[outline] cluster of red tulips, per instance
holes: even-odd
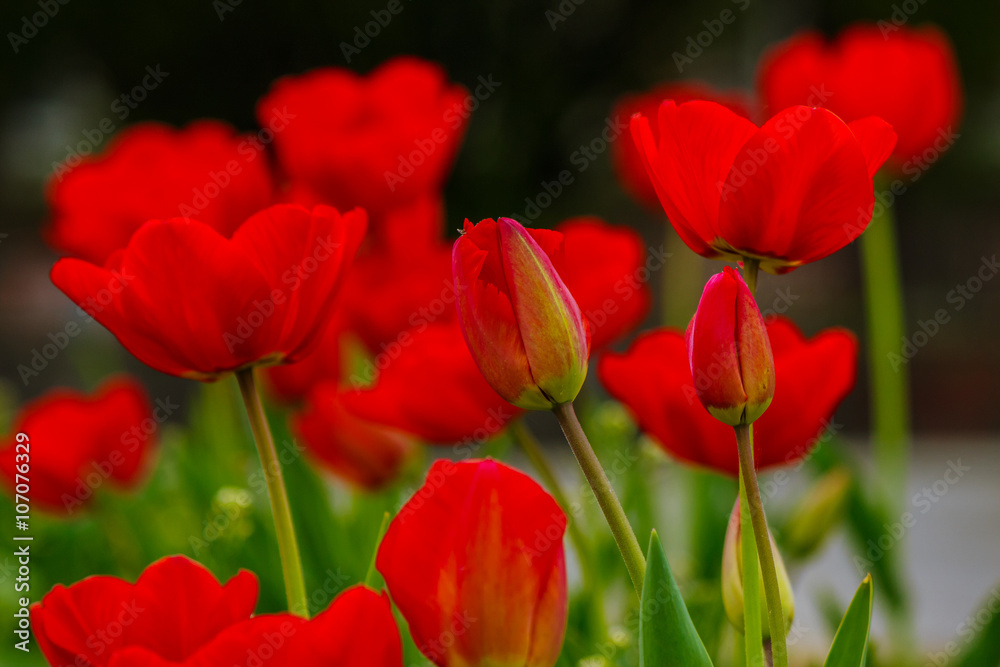
[[[47,242],[63,255],[50,272],[54,284],[141,362],[163,373],[209,383],[236,376],[266,477],[289,612],[257,615],[258,579],[245,570],[222,585],[203,566],[181,555],[151,563],[134,584],[106,575],[55,588],[31,607],[33,635],[52,666],[344,665],[402,667],[406,631],[425,658],[440,667],[553,667],[561,659],[570,605],[564,536],[579,518],[522,423],[526,411],[553,411],[614,537],[639,602],[638,653],[641,665],[712,665],[656,535],[638,538],[573,407],[594,359],[600,384],[671,458],[741,480],[723,557],[722,596],[748,665],[788,665],[786,637],[794,612],[788,575],[768,530],[756,471],[798,462],[810,453],[855,382],[859,344],[853,333],[836,327],[807,338],[788,317],[763,317],[754,297],[759,269],[778,276],[839,251],[874,226],[875,181],[903,170],[958,119],[961,95],[948,41],[938,31],[857,26],[830,42],[808,33],[772,49],[760,66],[760,104],[698,84],[669,85],[622,99],[616,113],[631,116],[631,137],[615,144],[615,165],[625,187],[640,201],[662,208],[683,244],[701,256],[740,263],[711,277],[685,331],[667,327],[641,332],[622,353],[608,349],[639,328],[651,308],[650,254],[637,232],[592,216],[569,219],[550,229],[527,228],[511,218],[466,221],[454,243],[445,234],[463,219],[445,215],[442,190],[462,140],[467,92],[435,65],[413,58],[396,58],[364,77],[334,67],[279,79],[257,104],[260,131],[245,135],[218,121],[197,121],[182,129],[147,123],[123,130],[103,153],[52,179]],[[59,389],[25,407],[12,432],[31,436],[31,467],[19,467],[12,434],[0,454],[0,471],[12,488],[18,472],[32,478],[32,503],[72,519],[91,503],[103,482],[134,489],[153,465],[163,413],[134,379],[117,376],[90,396]],[[384,489],[418,461],[422,443],[458,455],[433,462],[421,487],[390,517],[373,560],[377,576],[344,591],[311,620],[292,511],[263,399],[288,410],[291,429],[315,462],[364,494]],[[867,651],[872,585],[864,581],[831,647],[832,664],[862,666]],[[489,442],[505,431],[526,448],[547,489],[513,467],[484,456]],[[584,539],[573,538],[585,579],[597,565]]]

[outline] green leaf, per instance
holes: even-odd
[[[995,587],[991,592],[991,597],[979,606],[977,610],[969,614],[979,621],[984,610],[989,613],[990,617],[986,624],[979,628],[978,633],[968,646],[957,662],[958,667],[995,667],[1000,664],[1000,615],[993,611],[1000,597],[1000,587]]]
[[[640,667],[711,667],[712,663],[692,621],[671,571],[664,551],[655,529],[651,535],[647,558],[647,568],[642,592],[639,635]]]
[[[841,622],[826,660],[823,667],[865,667],[873,603],[873,589],[872,578],[870,573],[860,585]]]

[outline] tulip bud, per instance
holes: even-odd
[[[731,514],[727,530],[722,561],[722,586],[724,606],[728,619],[739,632],[744,633],[744,611],[742,541],[739,500],[737,501]],[[775,566],[786,634],[791,627],[794,616],[794,600],[791,583],[776,544],[769,530],[770,545],[774,556]],[[767,619],[767,609],[764,588],[763,576],[758,569],[761,612],[762,619]],[[770,638],[770,631],[766,620],[762,624],[763,636],[765,640]]]
[[[589,350],[589,330],[577,304],[553,266],[552,257],[561,248],[562,235],[548,230],[528,230],[513,220],[501,217],[497,222],[489,218],[474,226],[467,220],[462,236],[456,241],[453,251],[453,268],[458,316],[469,350],[486,379],[499,395],[514,405],[527,409],[548,409],[574,400],[587,374]]]
[[[688,326],[685,337],[689,362],[696,394],[708,411],[717,419],[732,426],[752,423],[767,409],[774,395],[774,365],[770,343],[762,316],[754,298],[742,277],[728,265],[722,273],[716,274],[707,283],[695,314]]]
[[[794,511],[784,527],[779,533],[784,537],[783,542],[790,557],[802,559],[814,552],[821,546],[826,537],[841,519],[852,484],[851,476],[846,469],[840,468],[831,471],[823,476],[797,503]]]

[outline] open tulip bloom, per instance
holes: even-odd
[[[445,233],[444,184],[461,146],[469,94],[438,66],[415,58],[396,58],[364,76],[336,67],[278,79],[257,105],[257,118],[274,136],[215,197],[188,201],[211,176],[245,155],[246,138],[219,121],[197,121],[182,129],[146,123],[122,131],[106,151],[57,176],[47,188],[52,217],[44,238],[62,255],[50,272],[52,283],[138,360],[161,373],[204,383],[190,431],[158,431],[164,416],[137,381],[120,375],[89,393],[57,388],[26,404],[0,439],[0,485],[21,515],[29,476],[32,501],[64,526],[86,513],[74,541],[107,517],[130,530],[108,530],[93,569],[60,571],[47,595],[24,600],[18,634],[28,622],[49,665],[89,667],[401,667],[426,660],[436,667],[557,667],[604,657],[609,665],[709,667],[732,642],[720,634],[728,617],[747,665],[789,667],[786,638],[796,607],[788,567],[812,552],[847,507],[878,525],[852,470],[827,446],[815,465],[822,480],[802,493],[792,518],[770,531],[757,473],[808,460],[855,381],[859,340],[838,326],[807,337],[788,317],[764,317],[755,298],[758,270],[782,275],[852,244],[877,217],[873,178],[928,146],[930,124],[956,118],[962,102],[947,41],[934,31],[904,32],[879,44],[869,29],[853,28],[831,45],[810,34],[794,38],[767,56],[759,78],[769,119],[757,125],[751,101],[695,82],[662,86],[619,102],[615,115],[631,115],[630,133],[612,148],[619,178],[639,201],[662,208],[677,234],[669,251],[649,249],[637,231],[585,214],[541,230],[505,217],[464,223],[457,236]],[[691,508],[693,566],[678,583],[659,537],[647,459],[665,452],[682,465],[712,470]],[[699,299],[665,315],[673,325],[634,334],[648,316],[653,295],[648,282],[682,243],[699,256],[737,262],[709,278]],[[873,587],[869,576],[846,611],[826,665],[865,667]],[[532,411],[552,411],[588,485],[569,494],[530,430]],[[178,552],[174,533],[132,552],[120,541],[162,527],[114,509],[127,501],[141,511],[161,502],[211,570]],[[877,53],[926,67],[933,90],[952,96],[914,111],[920,73],[884,82],[861,66]],[[246,439],[216,383],[233,375],[237,382],[263,470],[247,473],[243,453],[205,445]],[[509,443],[520,446],[542,483],[499,460]],[[302,461],[280,458],[271,427],[301,442]],[[835,85],[832,100],[800,99],[813,83]],[[275,405],[270,421],[255,379],[262,368]],[[607,398],[585,388],[592,355]],[[266,490],[272,515],[259,525],[254,494]],[[699,614],[690,614],[681,590],[701,597]],[[590,527],[593,498],[607,523]],[[661,447],[639,449],[638,429]],[[611,479],[598,456],[617,457]],[[893,572],[885,560],[874,566],[882,578]],[[339,479],[329,485],[312,468]]]

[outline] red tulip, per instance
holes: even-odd
[[[763,318],[752,294],[740,275],[727,265],[724,271],[712,277],[706,285],[695,314],[686,330],[685,339],[696,394],[711,415],[730,426],[752,423],[766,410],[774,395],[774,365],[771,348]]]
[[[67,172],[59,169],[49,182],[47,195],[53,216],[45,238],[57,250],[102,265],[113,252],[126,246],[133,233],[149,220],[182,217],[197,218],[225,236],[230,236],[246,218],[271,203],[272,189],[264,146],[255,137],[238,135],[229,125],[213,121],[198,121],[183,129],[152,123],[127,128],[117,135],[103,154],[87,158]]]
[[[469,351],[457,322],[453,321],[415,328],[400,335],[398,356],[384,355],[375,359],[380,368],[375,384],[369,389],[344,393],[341,400],[352,411],[359,416],[412,433],[432,444],[482,443],[502,431],[508,422],[523,412],[500,397],[483,376]]]
[[[134,235],[125,250],[111,257],[103,268],[77,259],[61,259],[52,270],[52,281],[84,310],[111,331],[128,350],[143,362],[164,373],[211,381],[222,374],[255,364],[292,362],[304,356],[327,326],[336,291],[353,258],[365,230],[365,213],[358,208],[341,216],[336,210],[321,205],[310,211],[294,205],[278,205],[252,216],[228,239],[201,222],[185,219],[149,222]]]
[[[420,651],[438,667],[466,667],[470,665],[492,665],[508,667],[552,667],[559,657],[567,620],[567,597],[563,537],[567,519],[553,498],[526,475],[490,459],[459,462],[437,461],[429,471],[426,483],[394,518],[378,551],[377,566],[386,581],[391,597],[403,615]]]
[[[591,338],[591,350],[600,349],[637,327],[647,315],[651,301],[651,291],[649,287],[650,269],[647,265],[646,248],[642,238],[630,228],[610,225],[595,217],[580,217],[567,220],[559,224],[556,230],[563,235],[565,257],[557,270],[588,322]],[[652,258],[662,264],[664,258]]]
[[[359,338],[377,358],[397,346],[400,334],[413,327],[426,327],[427,323],[455,319],[454,290],[451,277],[451,247],[439,239],[428,241],[420,230],[413,234],[399,232],[390,243],[362,249],[347,275],[339,297],[335,321],[310,354],[297,363],[269,368],[268,373],[271,387],[283,401],[294,401],[304,398],[312,386],[321,381],[343,381],[341,354],[345,335]],[[405,209],[401,211],[394,210],[386,219],[399,217],[399,223],[414,224],[420,229],[433,233],[427,226],[429,211],[410,216]]]
[[[577,304],[553,265],[552,255],[562,256],[562,235],[546,230],[528,230],[509,218],[487,219],[474,226],[466,219],[463,235],[455,243],[453,254],[453,273],[457,295],[458,317],[470,351],[487,381],[506,400],[524,409],[550,409],[556,405],[572,401],[579,391],[586,376],[590,342],[588,328]]]
[[[874,205],[872,177],[891,152],[896,136],[884,121],[871,117],[846,124],[829,111],[801,106],[784,109],[761,127],[715,103],[699,101],[678,105],[669,100],[661,105],[658,118],[659,142],[654,139],[648,119],[639,115],[632,117],[632,135],[670,221],[684,242],[694,251],[706,257],[737,259],[744,257],[757,258],[767,272],[782,273],[835,252],[859,236],[870,220]]]
[[[116,655],[131,646],[141,650],[144,655],[158,656],[161,660],[180,664],[251,616],[257,600],[258,584],[253,573],[243,571],[221,586],[207,569],[182,555],[160,560],[148,567],[134,585],[111,576],[93,576],[68,587],[59,584],[30,609],[36,640],[51,665],[84,665],[88,667],[119,666]],[[149,664],[131,660],[123,664]]]
[[[251,617],[258,591],[256,576],[244,570],[223,586],[202,566],[180,555],[159,560],[146,569],[134,585],[112,576],[91,577],[68,587],[59,585],[32,607],[31,618],[38,644],[51,665],[79,665],[83,667],[214,667],[239,664],[276,667],[328,664],[346,667],[402,667],[401,642],[387,596],[358,585],[341,593],[327,609],[310,621],[286,613]]]
[[[157,406],[157,417],[143,388],[135,380],[120,378],[106,381],[97,392],[90,396],[70,390],[55,390],[27,405],[16,421],[12,432],[0,446],[0,473],[12,496],[17,492],[30,498],[31,504],[53,512],[73,513],[76,508],[86,505],[105,482],[121,488],[133,488],[139,481],[158,439],[158,424],[174,406],[169,401]],[[31,492],[25,494],[16,490],[20,484],[27,484]]]
[[[683,81],[663,84],[645,92],[626,95],[618,100],[612,112],[612,119],[628,119],[637,113],[655,120],[661,101],[672,100],[678,104],[696,100],[706,100],[719,103],[741,116],[751,118],[749,101],[742,92],[722,92],[698,81]],[[639,202],[654,209],[659,209],[660,205],[656,191],[647,174],[642,157],[633,142],[626,139],[610,143],[612,160],[619,182]],[[658,140],[659,134],[654,122],[652,128],[654,140]]]
[[[415,451],[416,444],[412,437],[398,429],[359,417],[345,405],[344,397],[346,390],[338,389],[335,383],[325,382],[314,387],[305,408],[293,417],[292,428],[305,444],[309,452],[329,467],[332,471],[365,489],[376,489],[393,480],[407,460]]]
[[[290,118],[286,128],[274,134],[274,144],[280,164],[299,194],[341,208],[363,206],[372,216],[374,238],[384,240],[383,215],[395,207],[426,195],[437,195],[451,167],[462,136],[468,114],[464,105],[469,94],[460,86],[449,83],[441,67],[413,57],[395,58],[363,77],[343,68],[326,68],[278,80],[256,108],[259,121],[264,126],[281,114]]]
[[[952,47],[946,35],[934,27],[913,28],[892,26],[885,28],[872,24],[860,24],[847,28],[831,43],[815,32],[801,32],[773,48],[761,62],[758,81],[761,94],[768,106],[776,110],[798,103],[826,107],[848,122],[875,115],[890,123],[899,137],[893,156],[894,167],[919,172],[953,142],[963,103],[960,76]]]
[[[681,460],[736,476],[738,469],[738,459],[732,429],[718,421],[699,406],[690,369],[683,334],[673,329],[659,329],[640,335],[625,354],[606,353],[599,362],[598,376],[611,395],[626,405],[636,418],[642,430],[654,437],[668,452]],[[755,464],[761,469],[793,463],[803,458],[827,429],[837,407],[855,386],[858,346],[856,338],[844,329],[829,329],[807,340],[789,319],[776,318],[766,323],[773,354],[776,380],[774,397],[769,408],[754,424]]]

